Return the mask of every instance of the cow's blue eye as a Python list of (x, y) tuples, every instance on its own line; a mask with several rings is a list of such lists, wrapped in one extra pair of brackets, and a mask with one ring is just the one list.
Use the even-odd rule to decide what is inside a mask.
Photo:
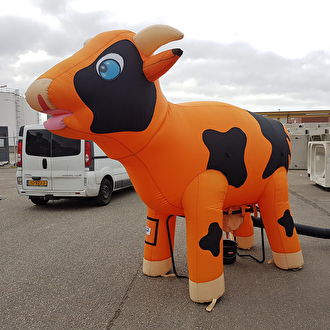
[(99, 67), (99, 72), (100, 76), (106, 80), (111, 80), (117, 77), (121, 72), (119, 64), (114, 60), (106, 60), (101, 63)]
[(112, 80), (118, 77), (122, 71), (123, 70), (124, 62), (123, 58), (119, 55), (119, 54), (111, 53), (104, 56), (97, 62), (96, 67), (97, 72), (99, 76), (106, 80)]

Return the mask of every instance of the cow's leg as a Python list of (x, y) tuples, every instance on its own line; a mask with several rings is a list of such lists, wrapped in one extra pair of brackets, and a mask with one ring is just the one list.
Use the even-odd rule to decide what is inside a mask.
[(254, 232), (253, 221), (252, 221), (250, 213), (246, 212), (244, 215), (244, 219), (242, 224), (238, 229), (234, 231), (234, 236), (236, 236), (237, 243), (239, 248), (242, 249), (251, 249), (254, 245)]
[(287, 175), (286, 170), (282, 167), (273, 173), (259, 202), (260, 211), (271, 248), (275, 265), (282, 269), (287, 269), (302, 268), (304, 262), (297, 233), (290, 213), (290, 209), (288, 197), (288, 192)]
[[(172, 265), (170, 249), (167, 226), (166, 222), (169, 216), (161, 214), (149, 209), (147, 218), (143, 264), (143, 273), (149, 276), (158, 276), (166, 274), (170, 270)], [(174, 239), (175, 231), (176, 217), (172, 216), (169, 220), (169, 233), (173, 248), (174, 246)]]
[(223, 174), (214, 170), (208, 170), (199, 175), (190, 183), (185, 192), (183, 198), (183, 206), (186, 218), (187, 234), (187, 250), (189, 277), (189, 290), (191, 299), (196, 302), (209, 302), (222, 296), (224, 292), (224, 287), (222, 239), (223, 213), (222, 215), (223, 203), (226, 195), (228, 184), (227, 180)]

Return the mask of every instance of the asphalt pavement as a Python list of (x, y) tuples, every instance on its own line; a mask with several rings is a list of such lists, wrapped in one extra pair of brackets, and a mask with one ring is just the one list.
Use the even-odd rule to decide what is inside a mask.
[[(15, 184), (15, 168), (0, 168), (0, 329), (187, 329), (330, 329), (330, 240), (300, 236), (306, 266), (300, 271), (283, 271), (268, 263), (259, 264), (249, 258), (238, 258), (235, 264), (225, 266), (226, 291), (211, 313), (205, 311), (206, 305), (193, 303), (189, 297), (187, 280), (176, 278), (150, 278), (142, 275), (142, 264), (145, 218), (145, 207), (132, 188), (114, 193), (111, 203), (104, 207), (96, 207), (88, 200), (61, 200), (52, 202), (45, 206), (35, 206), (25, 197), (18, 196)], [(291, 205), (295, 223), (330, 228), (330, 192), (310, 183), (305, 171), (291, 170), (289, 176)], [(179, 274), (187, 275), (185, 239), (185, 219), (178, 218), (177, 223), (175, 255), (176, 267)], [(260, 229), (255, 229), (257, 244), (251, 252), (258, 258), (261, 254)], [(266, 241), (266, 259), (272, 258)]]

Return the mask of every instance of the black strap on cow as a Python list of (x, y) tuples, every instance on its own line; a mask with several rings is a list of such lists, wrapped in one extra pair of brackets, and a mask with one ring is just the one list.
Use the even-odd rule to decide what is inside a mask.
[(250, 254), (241, 254), (237, 253), (238, 256), (241, 257), (249, 257), (253, 259), (259, 263), (263, 263), (265, 260), (265, 251), (264, 234), (264, 228), (263, 226), (259, 229), (261, 230), (261, 234), (262, 250), (262, 259), (258, 259), (252, 255)]
[(178, 275), (177, 271), (176, 270), (174, 256), (172, 243), (170, 233), (169, 222), (170, 218), (174, 215), (169, 215), (166, 221), (167, 232), (168, 236), (168, 240), (170, 249), (172, 264), (173, 273), (174, 273), (176, 277), (180, 278), (184, 278), (188, 279), (188, 277), (184, 275)]
[[(168, 239), (170, 250), (172, 265), (173, 273), (177, 276), (175, 277), (188, 279), (188, 277), (184, 275), (179, 275), (176, 270), (174, 255), (169, 226), (169, 221), (173, 215), (169, 215), (166, 220), (166, 224)], [(252, 255), (250, 254), (241, 254), (237, 253), (238, 256), (243, 257), (249, 257), (253, 259), (257, 262), (262, 264), (265, 260), (265, 252), (264, 233), (264, 227), (261, 220), (261, 224), (259, 226), (261, 230), (262, 253), (262, 259), (258, 259)]]

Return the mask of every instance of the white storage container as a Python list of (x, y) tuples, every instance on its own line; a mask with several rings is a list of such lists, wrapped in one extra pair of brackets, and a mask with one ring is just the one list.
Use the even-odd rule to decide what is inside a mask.
[(290, 135), (292, 146), (291, 158), (290, 169), (307, 169), (307, 155), (308, 139), (308, 135), (302, 135), (298, 134), (300, 135)]
[(310, 149), (310, 180), (326, 188), (330, 188), (330, 141), (315, 141), (310, 143), (309, 147)]
[(310, 176), (311, 170), (311, 159), (312, 159), (311, 155), (312, 145), (314, 142), (308, 142), (307, 158), (307, 172), (308, 176)]

